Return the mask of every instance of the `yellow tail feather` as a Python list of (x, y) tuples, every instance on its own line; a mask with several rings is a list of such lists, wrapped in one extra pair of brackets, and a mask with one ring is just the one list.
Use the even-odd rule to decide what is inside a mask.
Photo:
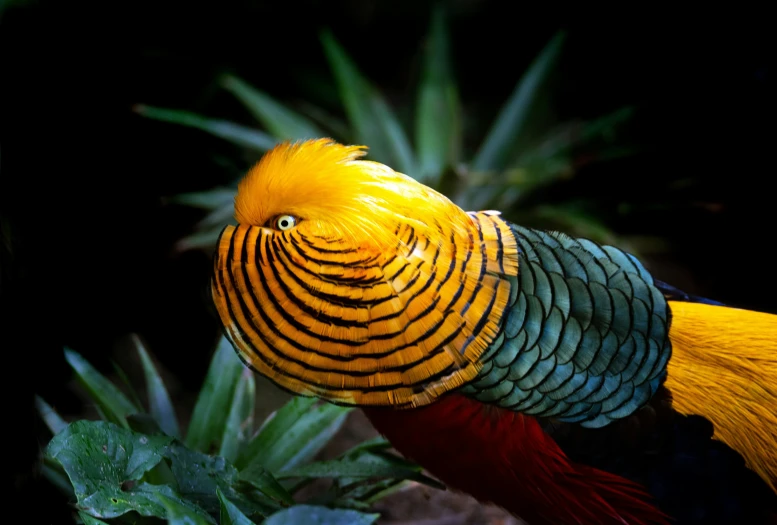
[(683, 414), (697, 414), (705, 417), (713, 423), (716, 437), (742, 454), (748, 466), (757, 473), (777, 492), (777, 315), (703, 304), (669, 301), (672, 317), (670, 336), (674, 351), (669, 362), (666, 386), (672, 391), (674, 408)]

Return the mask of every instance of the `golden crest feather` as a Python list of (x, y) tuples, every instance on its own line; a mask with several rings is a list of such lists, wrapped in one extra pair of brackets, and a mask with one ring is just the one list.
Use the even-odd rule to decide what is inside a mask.
[(240, 183), (235, 201), (235, 217), (240, 224), (264, 226), (276, 216), (287, 213), (303, 221), (313, 222), (309, 229), (334, 237), (344, 237), (357, 245), (372, 245), (376, 248), (385, 249), (396, 242), (396, 229), (399, 224), (409, 224), (421, 232), (436, 220), (449, 221), (456, 235), (464, 235), (471, 226), (471, 219), (445, 196), (382, 164), (361, 159), (366, 153), (366, 146), (346, 146), (326, 138), (294, 143), (281, 143), (271, 150), (251, 169)]

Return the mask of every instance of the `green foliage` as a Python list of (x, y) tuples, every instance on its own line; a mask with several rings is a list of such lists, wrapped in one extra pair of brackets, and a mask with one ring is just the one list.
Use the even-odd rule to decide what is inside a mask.
[[(44, 399), (36, 398), (37, 409), (54, 436), (45, 449), (43, 474), (72, 498), (79, 521), (85, 524), (117, 523), (222, 524), (246, 525), (255, 523), (356, 525), (373, 523), (378, 515), (364, 513), (375, 500), (402, 487), (410, 480), (440, 487), (437, 482), (420, 474), (420, 468), (386, 451), (385, 440), (368, 441), (335, 459), (315, 461), (315, 457), (340, 428), (350, 410), (308, 398), (295, 398), (270, 416), (257, 430), (254, 426), (255, 383), (253, 373), (243, 365), (226, 339), (222, 338), (215, 351), (184, 436), (181, 431), (175, 409), (164, 382), (148, 350), (134, 337), (138, 360), (145, 379), (147, 407), (132, 401), (113, 383), (73, 350), (65, 349), (65, 356), (77, 379), (101, 413), (102, 421), (79, 420), (67, 424)], [(300, 490), (314, 480), (324, 478), (331, 482), (303, 505), (299, 499)]]
[[(397, 114), (381, 94), (361, 73), (354, 62), (328, 30), (321, 34), (322, 47), (334, 78), (349, 127), (344, 130), (339, 122), (327, 116), (312, 120), (235, 77), (227, 77), (221, 84), (240, 101), (265, 129), (267, 133), (177, 110), (138, 106), (138, 112), (151, 118), (200, 129), (257, 153), (265, 152), (273, 142), (327, 136), (346, 142), (369, 145), (369, 158), (382, 162), (439, 190), (465, 209), (499, 209), (510, 219), (523, 222), (527, 226), (555, 228), (562, 224), (568, 233), (588, 236), (596, 241), (610, 242), (614, 235), (591, 214), (581, 210), (579, 202), (564, 202), (554, 208), (558, 215), (548, 213), (552, 208), (537, 203), (538, 190), (573, 176), (578, 168), (588, 162), (599, 161), (631, 153), (633, 148), (618, 143), (618, 130), (633, 117), (630, 107), (588, 122), (548, 123), (548, 95), (565, 38), (563, 32), (555, 35), (523, 74), (472, 157), (466, 158), (462, 105), (452, 66), (451, 47), (444, 10), (439, 8), (432, 13), (430, 29), (425, 47), (413, 118), (415, 133), (413, 146)], [(178, 250), (203, 249), (212, 253), (218, 234), (226, 223), (234, 223), (232, 217), (235, 186), (178, 196), (174, 201), (207, 210), (207, 216), (195, 227), (195, 231), (177, 244)], [(306, 115), (325, 115), (322, 110), (306, 104), (302, 106)], [(246, 140), (250, 136), (263, 137), (259, 140)]]

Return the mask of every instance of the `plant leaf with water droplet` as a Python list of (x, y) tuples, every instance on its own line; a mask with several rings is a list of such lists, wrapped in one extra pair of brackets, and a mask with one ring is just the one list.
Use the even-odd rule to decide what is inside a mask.
[(188, 448), (176, 440), (168, 446), (164, 455), (169, 461), (171, 472), (177, 483), (176, 488), (178, 493), (183, 497), (194, 502), (199, 506), (214, 515), (220, 512), (221, 506), (217, 496), (217, 490), (220, 490), (239, 506), (241, 510), (249, 515), (266, 515), (280, 507), (276, 502), (266, 497), (252, 498), (235, 489), (238, 479), (238, 470), (222, 456), (211, 456)]
[(104, 421), (75, 421), (54, 437), (46, 448), (46, 455), (63, 466), (72, 484), (79, 508), (96, 517), (109, 518), (134, 510), (143, 515), (164, 517), (163, 511), (148, 484), (138, 482), (144, 474), (160, 462), (167, 446), (173, 438), (165, 436), (146, 436)]

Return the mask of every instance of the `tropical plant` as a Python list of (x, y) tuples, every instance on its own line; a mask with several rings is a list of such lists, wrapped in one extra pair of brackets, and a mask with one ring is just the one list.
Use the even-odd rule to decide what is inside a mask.
[[(380, 92), (361, 74), (354, 62), (329, 31), (322, 32), (321, 43), (337, 86), (348, 124), (307, 103), (297, 112), (237, 77), (228, 74), (220, 80), (221, 86), (237, 98), (264, 128), (260, 130), (182, 110), (138, 105), (135, 111), (147, 117), (199, 129), (256, 153), (264, 152), (279, 141), (329, 136), (344, 142), (368, 145), (369, 156), (440, 190), (465, 209), (500, 209), (510, 218), (528, 225), (560, 229), (607, 243), (615, 241), (612, 232), (574, 200), (551, 206), (536, 197), (537, 190), (571, 176), (585, 163), (627, 154), (633, 150), (618, 139), (618, 128), (629, 120), (633, 110), (627, 107), (593, 121), (555, 123), (547, 116), (549, 83), (560, 56), (565, 34), (557, 33), (526, 70), (485, 137), (471, 156), (465, 151), (463, 109), (451, 62), (450, 40), (443, 10), (434, 11), (425, 51), (414, 116), (415, 144), (414, 149), (399, 118)], [(192, 233), (177, 244), (178, 251), (196, 248), (212, 251), (221, 228), (232, 220), (236, 181), (230, 186), (174, 196), (173, 202), (203, 209), (207, 213)]]
[[(300, 397), (293, 398), (255, 429), (254, 416), (256, 393), (253, 373), (243, 365), (225, 338), (220, 339), (184, 434), (180, 428), (175, 408), (153, 359), (137, 337), (133, 337), (145, 378), (146, 407), (119, 367), (118, 376), (124, 379), (126, 394), (75, 351), (65, 348), (65, 358), (102, 419), (65, 422), (45, 400), (36, 398), (38, 410), (53, 436), (44, 452), (43, 474), (71, 497), (78, 520), (87, 525), (110, 523), (143, 523), (247, 525), (260, 522), (269, 525), (328, 523), (335, 525), (370, 525), (378, 518), (378, 514), (366, 512), (373, 502), (404, 487), (410, 480), (441, 488), (440, 484), (420, 473), (420, 468), (388, 451), (388, 443), (380, 438), (364, 442), (336, 458), (315, 461), (318, 454), (340, 428), (351, 409)], [(305, 489), (310, 496), (302, 503), (303, 489), (318, 479), (330, 480), (320, 491)]]

